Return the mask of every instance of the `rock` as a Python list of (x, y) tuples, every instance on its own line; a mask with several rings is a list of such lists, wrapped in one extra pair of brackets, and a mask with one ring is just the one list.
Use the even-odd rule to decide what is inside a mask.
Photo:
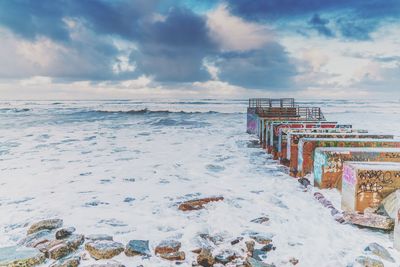
[(65, 238), (69, 236), (73, 233), (74, 233), (76, 229), (73, 227), (70, 227), (66, 228), (62, 228), (58, 230), (55, 234), (56, 239), (61, 239)]
[(358, 256), (355, 261), (362, 265), (362, 266), (367, 267), (384, 267), (384, 265), (381, 261), (368, 257), (362, 256)]
[(272, 245), (274, 244), (269, 243), (271, 244), (268, 244), (262, 247), (261, 250), (264, 251), (268, 252), (272, 250), (273, 250), (277, 249)]
[(276, 266), (272, 264), (268, 264), (261, 262), (263, 261), (259, 261), (251, 257), (249, 257), (246, 259), (245, 266), (248, 267), (274, 267)]
[(52, 267), (78, 267), (80, 263), (80, 257), (76, 256), (72, 256), (74, 257), (70, 257), (63, 259), (62, 259), (56, 262), (49, 266)]
[(66, 256), (71, 253), (71, 250), (67, 243), (63, 242), (49, 248), (47, 251), (46, 256), (51, 259), (57, 260)]
[(85, 244), (85, 248), (94, 259), (109, 259), (120, 254), (124, 249), (123, 244), (116, 242), (108, 240), (100, 240), (91, 242)]
[(91, 241), (107, 240), (112, 241), (113, 241), (113, 237), (109, 235), (103, 234), (93, 234), (91, 235), (87, 235), (86, 238), (87, 239)]
[(49, 230), (42, 230), (37, 232), (36, 232), (29, 235), (18, 242), (18, 245), (22, 245), (28, 247), (35, 247), (40, 244), (44, 242), (47, 242), (53, 239), (53, 236), (51, 231)]
[(201, 252), (202, 248), (197, 248), (190, 251), (194, 253), (196, 254), (199, 254)]
[(244, 239), (242, 238), (244, 237), (239, 237), (235, 238), (235, 239), (231, 241), (231, 245), (233, 245), (237, 244)]
[(203, 239), (211, 242), (215, 245), (218, 245), (223, 243), (224, 242), (224, 238), (223, 236), (218, 234), (213, 236), (212, 236), (208, 234), (200, 234), (199, 237)]
[(65, 239), (47, 241), (39, 244), (35, 247), (37, 248), (46, 255), (46, 257), (53, 259), (59, 259), (66, 256), (71, 253), (77, 250), (79, 247), (84, 241), (84, 235), (73, 234), (72, 235)]
[(264, 251), (260, 249), (254, 249), (252, 256), (253, 258), (257, 260), (262, 261), (267, 258), (267, 253)]
[(259, 224), (268, 224), (269, 220), (269, 218), (265, 216), (264, 216), (262, 217), (261, 217), (251, 220), (251, 222)]
[(72, 250), (76, 250), (80, 247), (79, 246), (83, 244), (84, 240), (85, 239), (83, 235), (79, 234), (73, 234), (69, 236), (69, 237), (65, 239), (68, 244)]
[(394, 263), (395, 261), (390, 254), (385, 248), (380, 245), (376, 243), (371, 243), (366, 247), (364, 251), (368, 253), (371, 253), (387, 261), (392, 262)]
[(385, 230), (393, 230), (394, 226), (394, 220), (389, 217), (381, 215), (373, 214), (361, 214), (353, 212), (343, 212), (343, 217), (346, 221), (351, 223), (357, 225), (365, 227), (380, 229)]
[(381, 201), (380, 206), (392, 219), (395, 219), (397, 214), (397, 210), (400, 206), (400, 190), (397, 190), (388, 195), (386, 198)]
[(180, 204), (178, 208), (182, 211), (187, 211), (198, 210), (204, 208), (204, 205), (209, 203), (212, 202), (221, 201), (225, 199), (222, 197), (210, 197), (208, 198), (197, 199), (186, 201)]
[(302, 177), (304, 178), (299, 178), (298, 181), (300, 184), (306, 188), (310, 186), (311, 186), (311, 185), (310, 181), (306, 178)]
[(181, 251), (177, 251), (175, 252), (160, 254), (159, 256), (164, 259), (172, 261), (181, 261), (185, 260), (185, 253)]
[(147, 240), (130, 240), (126, 246), (125, 251), (126, 256), (135, 256), (140, 255), (149, 256), (152, 254), (151, 253), (149, 249), (149, 241)]
[(179, 241), (173, 240), (163, 240), (155, 249), (155, 254), (164, 254), (176, 252), (181, 248), (181, 244)]
[(117, 262), (112, 262), (114, 263), (108, 263), (98, 264), (94, 264), (87, 266), (84, 267), (124, 267), (126, 266), (122, 264)]
[(271, 243), (273, 235), (271, 234), (265, 234), (255, 233), (257, 234), (250, 235), (250, 238), (254, 239), (257, 243), (265, 245)]
[(28, 235), (39, 231), (42, 230), (51, 230), (62, 227), (63, 221), (64, 220), (58, 219), (46, 219), (48, 220), (43, 220), (35, 223), (31, 225), (27, 232)]
[(0, 266), (13, 267), (29, 267), (41, 264), (45, 261), (45, 257), (43, 253), (41, 253), (38, 249), (32, 248), (13, 246), (9, 247), (4, 247), (0, 248)]
[(291, 265), (297, 265), (299, 262), (299, 260), (293, 257), (289, 259), (289, 262), (293, 264)]
[(234, 251), (229, 250), (225, 250), (217, 254), (214, 258), (217, 263), (226, 264), (232, 261), (237, 258), (237, 257)]
[(248, 251), (251, 256), (254, 250), (255, 245), (255, 241), (251, 240), (245, 242), (247, 250)]
[(214, 258), (210, 250), (209, 249), (205, 249), (203, 248), (197, 258), (197, 262), (200, 266), (209, 267), (213, 266), (213, 265), (215, 262)]

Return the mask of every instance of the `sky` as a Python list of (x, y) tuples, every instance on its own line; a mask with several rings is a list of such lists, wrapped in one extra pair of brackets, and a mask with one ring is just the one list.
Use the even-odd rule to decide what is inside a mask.
[(159, 0), (0, 0), (0, 99), (138, 99), (161, 98), (236, 98), (259, 97), (335, 98), (377, 98), (400, 99), (400, 0)]

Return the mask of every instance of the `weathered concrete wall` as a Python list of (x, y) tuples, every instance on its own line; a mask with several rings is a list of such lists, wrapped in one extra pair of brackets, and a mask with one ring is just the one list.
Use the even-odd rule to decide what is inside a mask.
[(343, 167), (344, 161), (365, 161), (388, 162), (400, 162), (400, 149), (396, 148), (323, 148), (316, 148), (314, 155), (314, 166), (313, 170), (314, 182), (314, 186), (321, 188), (337, 188), (341, 191), (342, 183)]
[[(297, 176), (303, 176), (308, 174), (312, 172), (313, 168), (313, 159), (314, 151), (316, 147), (400, 147), (400, 141), (396, 140), (389, 140), (394, 137), (391, 135), (384, 135), (364, 136), (356, 138), (352, 138), (348, 136), (344, 135), (340, 138), (304, 138), (300, 139), (298, 146), (298, 156), (297, 167), (294, 162), (293, 165), (297, 170), (296, 171)], [(292, 165), (292, 157), (291, 159), (291, 167)]]
[(382, 200), (391, 193), (400, 188), (400, 163), (376, 162), (362, 162), (358, 163), (354, 162), (345, 162), (343, 169), (343, 176), (342, 205), (342, 209), (346, 211), (353, 211), (364, 212), (365, 209), (370, 207), (374, 208), (378, 207)]
[(280, 122), (273, 122), (270, 124), (269, 135), (269, 142), (267, 142), (267, 147), (269, 151), (273, 156), (274, 160), (279, 158), (278, 151), (279, 137), (282, 132), (282, 129), (288, 128), (292, 129), (301, 128), (334, 128), (337, 126), (337, 122), (316, 121), (312, 122), (308, 121), (284, 121)]

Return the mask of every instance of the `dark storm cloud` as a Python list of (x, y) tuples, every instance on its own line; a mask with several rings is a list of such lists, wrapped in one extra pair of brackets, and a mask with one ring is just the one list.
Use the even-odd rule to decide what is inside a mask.
[(53, 40), (64, 41), (69, 40), (69, 34), (65, 24), (62, 20), (64, 13), (63, 6), (60, 1), (45, 0), (39, 1), (30, 1), (18, 0), (16, 1), (0, 1), (0, 24), (10, 29), (17, 34), (28, 39), (34, 39), (39, 35), (47, 36)]
[[(326, 0), (322, 1), (308, 0), (271, 0), (267, 1), (263, 0), (227, 0), (232, 11), (237, 14), (250, 20), (264, 21), (287, 20), (307, 18), (311, 15), (316, 14), (331, 14), (332, 17), (341, 16), (336, 22), (338, 30), (341, 34), (340, 36), (346, 39), (361, 40), (361, 41), (370, 39), (370, 33), (377, 29), (377, 25), (389, 18), (399, 18), (400, 10), (400, 0), (387, 0), (383, 1), (379, 0)], [(309, 23), (321, 34), (329, 37), (333, 37), (333, 31), (326, 26), (325, 20), (321, 19), (317, 17), (313, 17)]]
[(318, 33), (327, 37), (334, 37), (335, 35), (329, 27), (327, 26), (330, 20), (321, 18), (318, 14), (314, 14), (312, 18), (308, 22), (310, 26), (318, 32)]
[(350, 39), (363, 41), (370, 40), (371, 38), (370, 34), (377, 29), (378, 25), (377, 24), (378, 22), (374, 20), (358, 20), (345, 18), (345, 19), (342, 18), (337, 20), (337, 25), (343, 37)]
[(64, 19), (68, 17), (79, 18), (97, 33), (118, 35), (124, 38), (131, 39), (135, 37), (135, 33), (142, 18), (153, 12), (156, 5), (157, 0), (106, 1), (96, 0), (97, 1), (85, 0), (21, 0), (9, 1), (0, 1), (0, 24), (12, 30), (24, 38), (33, 39), (39, 36), (45, 36), (57, 41), (69, 41), (69, 33)]
[(351, 10), (359, 16), (365, 18), (394, 16), (398, 16), (400, 9), (400, 2), (397, 0), (387, 0), (383, 1), (379, 0), (326, 0), (322, 1), (310, 0), (267, 0), (226, 0), (229, 4), (235, 13), (252, 20), (261, 20), (284, 19), (290, 17), (307, 15), (315, 13)]
[(261, 49), (245, 52), (238, 52), (226, 53), (220, 56), (219, 63), (216, 65), (221, 68), (220, 79), (227, 80), (234, 84), (246, 87), (260, 89), (290, 89), (293, 77), (297, 74), (296, 68), (290, 61), (289, 57), (283, 47), (277, 43), (270, 43)]
[(185, 82), (192, 81), (200, 81), (208, 79), (209, 75), (203, 66), (203, 60), (206, 56), (217, 52), (217, 45), (210, 40), (206, 23), (204, 17), (200, 16), (185, 8), (173, 8), (167, 15), (164, 21), (160, 21), (150, 24), (143, 28), (143, 32), (141, 33), (140, 54), (135, 53), (131, 55), (131, 59), (137, 62), (140, 70), (146, 74), (153, 75), (157, 80)]

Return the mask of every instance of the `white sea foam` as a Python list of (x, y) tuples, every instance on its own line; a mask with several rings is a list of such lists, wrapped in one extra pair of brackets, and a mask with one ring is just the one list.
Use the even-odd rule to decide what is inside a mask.
[[(288, 261), (292, 256), (299, 259), (299, 266), (345, 266), (353, 262), (370, 242), (377, 242), (387, 248), (397, 260), (397, 265), (385, 261), (385, 266), (399, 266), (400, 254), (392, 249), (392, 236), (386, 234), (339, 224), (333, 220), (328, 210), (318, 203), (311, 194), (303, 192), (296, 181), (283, 172), (281, 167), (259, 148), (249, 145), (256, 139), (245, 133), (246, 101), (216, 100), (155, 102), (149, 101), (16, 101), (0, 102), (0, 246), (13, 245), (26, 234), (27, 224), (40, 219), (54, 217), (63, 218), (66, 225), (76, 226), (78, 232), (86, 234), (106, 233), (114, 236), (114, 240), (126, 243), (131, 239), (149, 239), (152, 247), (165, 238), (174, 237), (182, 242), (182, 249), (188, 254), (184, 266), (190, 266), (196, 255), (189, 251), (197, 247), (196, 234), (201, 233), (222, 234), (228, 238), (234, 238), (249, 230), (271, 233), (276, 250), (269, 253), (266, 262), (280, 266), (291, 265)], [(399, 102), (370, 102), (320, 101), (306, 104), (322, 106), (328, 119), (346, 123), (353, 123), (355, 127), (400, 136)], [(224, 195), (225, 201), (211, 204), (204, 210), (184, 213), (177, 209), (177, 202), (194, 197)], [(166, 262), (156, 257), (143, 261), (139, 258), (129, 258), (122, 255), (115, 258), (129, 266), (168, 266)], [(333, 190), (322, 191), (340, 209), (340, 194)], [(270, 225), (257, 225), (249, 221), (263, 215), (270, 216)]]

